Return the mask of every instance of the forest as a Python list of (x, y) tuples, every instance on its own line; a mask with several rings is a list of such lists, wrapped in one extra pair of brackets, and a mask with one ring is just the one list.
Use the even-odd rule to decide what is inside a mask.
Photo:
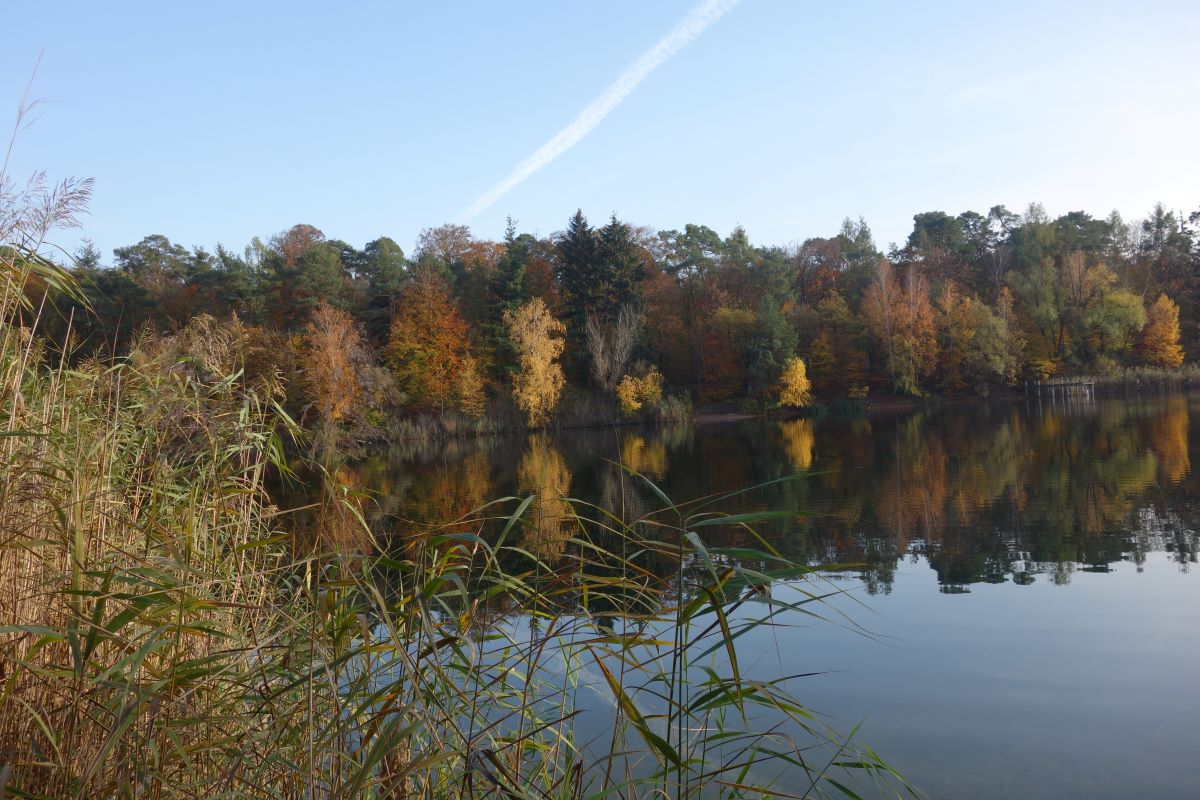
[(1026, 381), (1075, 374), (1113, 375), (1134, 367), (1175, 368), (1200, 344), (1198, 211), (1188, 218), (1157, 205), (1145, 219), (1126, 223), (1116, 211), (1101, 220), (1078, 210), (1053, 219), (1035, 202), (1020, 215), (998, 205), (983, 213), (918, 212), (907, 240), (882, 253), (865, 221), (846, 219), (836, 234), (786, 246), (754, 245), (740, 226), (724, 237), (709, 227), (689, 224), (682, 230), (655, 230), (612, 218), (596, 227), (578, 210), (563, 231), (544, 237), (520, 232), (511, 217), (503, 241), (480, 240), (463, 224), (424, 229), (411, 256), (387, 236), (356, 247), (304, 223), (242, 249), (186, 247), (157, 234), (114, 250), (111, 264), (87, 241), (72, 266), (84, 298), (63, 302), (42, 330), (56, 342), (69, 334), (72, 359), (127, 354), (150, 332), (175, 332), (200, 315), (235, 324), (246, 343), (246, 374), (282, 376), (289, 410), (311, 424), (318, 421), (371, 438), (401, 435), (407, 418), (515, 420), (535, 427), (573, 416), (581, 424), (616, 412), (646, 417), (690, 414), (691, 405), (733, 404), (745, 411), (883, 395), (988, 395)]

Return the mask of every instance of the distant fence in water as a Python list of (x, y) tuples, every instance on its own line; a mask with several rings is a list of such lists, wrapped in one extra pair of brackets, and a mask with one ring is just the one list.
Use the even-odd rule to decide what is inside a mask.
[(1095, 379), (1082, 378), (1070, 378), (1042, 381), (1025, 381), (1025, 394), (1040, 397), (1062, 398), (1074, 397), (1095, 399)]
[(1177, 368), (1143, 367), (1130, 367), (1112, 374), (1089, 376), (1085, 375), (1024, 382), (1024, 391), (1027, 397), (1074, 399), (1094, 399), (1097, 395), (1134, 394), (1150, 391), (1176, 391), (1189, 389), (1200, 386), (1200, 364), (1190, 364)]

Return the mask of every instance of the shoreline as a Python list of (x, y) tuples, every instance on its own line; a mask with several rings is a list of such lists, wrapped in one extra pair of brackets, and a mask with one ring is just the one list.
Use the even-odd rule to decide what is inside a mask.
[[(790, 409), (784, 412), (753, 413), (739, 410), (728, 403), (697, 406), (690, 420), (669, 421), (643, 420), (612, 420), (583, 425), (551, 425), (542, 429), (508, 427), (486, 432), (435, 433), (431, 430), (428, 436), (391, 438), (384, 437), (359, 440), (345, 448), (345, 454), (357, 457), (369, 452), (399, 446), (466, 439), (528, 435), (540, 430), (557, 435), (572, 431), (620, 428), (658, 427), (682, 424), (709, 426), (759, 420), (818, 419), (834, 415), (822, 414), (813, 415), (809, 409)], [(874, 399), (867, 399), (864, 410), (847, 413), (841, 416), (881, 417), (930, 408), (1000, 404), (1010, 404), (1027, 399), (1027, 395), (1016, 386), (986, 397), (971, 395), (935, 395), (919, 398), (883, 393)], [(1197, 387), (1188, 380), (1172, 384), (1125, 382), (1098, 387), (1097, 397), (1128, 396), (1192, 391)]]

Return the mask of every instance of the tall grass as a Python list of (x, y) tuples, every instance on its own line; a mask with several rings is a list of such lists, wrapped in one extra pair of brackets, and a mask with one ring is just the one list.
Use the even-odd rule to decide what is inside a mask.
[[(53, 290), (71, 291), (70, 278), (39, 255), (46, 231), (70, 221), (82, 199), (67, 185), (45, 193), (44, 215), (29, 214), (7, 226), (0, 264), (0, 715), (0, 794), (22, 797), (505, 798), (804, 796), (825, 790), (849, 792), (846, 773), (887, 781), (896, 777), (878, 757), (834, 735), (792, 694), (792, 681), (749, 676), (739, 666), (737, 640), (751, 629), (814, 613), (824, 596), (797, 582), (809, 572), (783, 561), (764, 543), (754, 549), (707, 547), (700, 535), (720, 524), (748, 529), (773, 515), (716, 516), (710, 504), (676, 505), (650, 484), (660, 507), (634, 519), (561, 497), (551, 513), (529, 498), (504, 498), (436, 530), (371, 530), (364, 518), (365, 498), (327, 464), (312, 504), (286, 512), (274, 504), (268, 482), (290, 479), (280, 438), (299, 433), (277, 404), (280, 389), (272, 380), (246, 381), (247, 337), (237, 325), (199, 318), (174, 336), (143, 339), (127, 360), (68, 368), (64, 343), (46, 343), (34, 332)], [(532, 535), (554, 540), (536, 553), (523, 545)], [(793, 581), (786, 599), (771, 587)]]
[(1085, 378), (1094, 381), (1096, 392), (1114, 394), (1123, 392), (1152, 391), (1157, 390), (1174, 391), (1191, 386), (1200, 385), (1200, 364), (1191, 363), (1174, 368), (1147, 366), (1125, 367), (1111, 373)]

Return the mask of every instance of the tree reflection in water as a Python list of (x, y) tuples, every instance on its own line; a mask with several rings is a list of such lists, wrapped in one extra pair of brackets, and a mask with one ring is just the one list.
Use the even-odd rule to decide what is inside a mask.
[[(889, 416), (762, 421), (712, 426), (590, 430), (452, 443), (439, 450), (379, 457), (358, 466), (359, 479), (378, 494), (374, 517), (393, 520), (378, 533), (398, 535), (397, 518), (416, 523), (445, 523), (504, 495), (533, 496), (525, 525), (526, 547), (549, 562), (562, 555), (570, 534), (568, 494), (634, 519), (660, 508), (661, 500), (638, 474), (658, 484), (677, 501), (761, 486), (722, 501), (721, 510), (791, 509), (806, 518), (782, 520), (763, 529), (787, 558), (813, 564), (853, 564), (872, 592), (889, 592), (900, 559), (923, 558), (936, 571), (944, 592), (962, 591), (977, 582), (1033, 583), (1041, 578), (1065, 585), (1078, 569), (1102, 570), (1121, 560), (1142, 564), (1149, 552), (1165, 551), (1185, 569), (1197, 559), (1195, 502), (1200, 492), (1190, 466), (1191, 398), (1181, 395), (1138, 399), (1109, 399), (1074, 405), (1008, 404), (927, 409)], [(730, 527), (722, 534), (732, 542), (746, 533)]]

